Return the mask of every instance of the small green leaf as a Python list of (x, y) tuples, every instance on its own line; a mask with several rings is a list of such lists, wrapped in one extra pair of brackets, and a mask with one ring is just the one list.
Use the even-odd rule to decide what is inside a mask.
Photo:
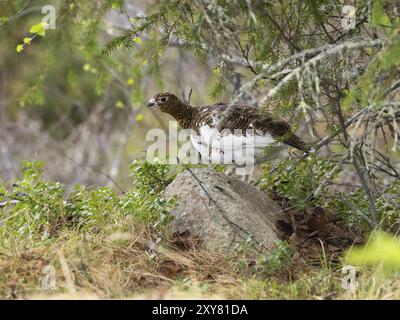
[(118, 100), (115, 105), (116, 108), (121, 109), (125, 108), (125, 104), (120, 100)]
[(22, 52), (24, 48), (23, 45), (18, 45), (16, 48), (16, 52), (18, 53)]
[(143, 114), (137, 114), (135, 118), (136, 122), (140, 123), (141, 122), (145, 119), (144, 118)]
[(91, 65), (88, 63), (87, 63), (83, 66), (83, 70), (86, 72), (89, 72), (91, 69)]
[(222, 69), (221, 67), (217, 67), (212, 70), (214, 74), (218, 76), (222, 74)]
[(26, 44), (30, 44), (31, 42), (31, 38), (27, 38), (27, 37), (23, 39), (23, 42)]
[(31, 33), (36, 34), (43, 37), (45, 36), (45, 28), (47, 25), (47, 23), (41, 22), (37, 24), (31, 27), (32, 28), (28, 31)]
[(137, 44), (141, 44), (142, 43), (142, 39), (139, 37), (135, 37), (131, 40)]

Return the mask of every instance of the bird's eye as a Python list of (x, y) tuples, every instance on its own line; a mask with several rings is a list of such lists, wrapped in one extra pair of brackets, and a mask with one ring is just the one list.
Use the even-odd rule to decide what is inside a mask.
[(162, 97), (161, 100), (162, 102), (166, 102), (167, 99), (164, 97)]

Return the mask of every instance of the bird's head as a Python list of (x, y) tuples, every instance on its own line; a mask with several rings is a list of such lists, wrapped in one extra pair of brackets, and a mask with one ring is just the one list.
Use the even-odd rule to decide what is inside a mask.
[(168, 92), (163, 92), (165, 93), (160, 93), (156, 95), (147, 102), (147, 106), (150, 108), (158, 108), (163, 112), (169, 112), (184, 104), (178, 97), (173, 94)]

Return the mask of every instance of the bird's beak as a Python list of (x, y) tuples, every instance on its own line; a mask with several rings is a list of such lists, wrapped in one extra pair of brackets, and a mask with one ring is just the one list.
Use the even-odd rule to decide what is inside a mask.
[(147, 107), (156, 107), (157, 105), (155, 98), (150, 99), (147, 103)]

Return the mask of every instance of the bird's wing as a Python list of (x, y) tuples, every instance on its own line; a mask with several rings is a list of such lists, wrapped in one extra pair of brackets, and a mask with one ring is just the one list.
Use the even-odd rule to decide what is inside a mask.
[(231, 109), (229, 104), (220, 103), (210, 106), (200, 107), (198, 115), (198, 122), (202, 125), (206, 124), (212, 127), (217, 127), (222, 130), (226, 129), (232, 131), (236, 129), (244, 130), (249, 129), (257, 129), (253, 127), (256, 120), (261, 117), (264, 121), (263, 122), (273, 121), (269, 114), (261, 114), (258, 109), (249, 106), (237, 105), (233, 105)]
[(230, 104), (217, 104), (211, 106), (201, 107), (198, 114), (199, 116), (199, 127), (205, 124), (211, 127), (218, 127), (223, 130), (228, 130), (232, 131), (237, 130), (242, 130), (245, 135), (245, 130), (253, 130), (256, 132), (261, 132), (265, 135), (268, 134), (273, 137), (276, 141), (282, 142), (303, 151), (309, 151), (309, 146), (293, 132), (289, 124), (285, 121), (273, 118), (271, 114), (249, 106), (235, 105), (228, 111)]

